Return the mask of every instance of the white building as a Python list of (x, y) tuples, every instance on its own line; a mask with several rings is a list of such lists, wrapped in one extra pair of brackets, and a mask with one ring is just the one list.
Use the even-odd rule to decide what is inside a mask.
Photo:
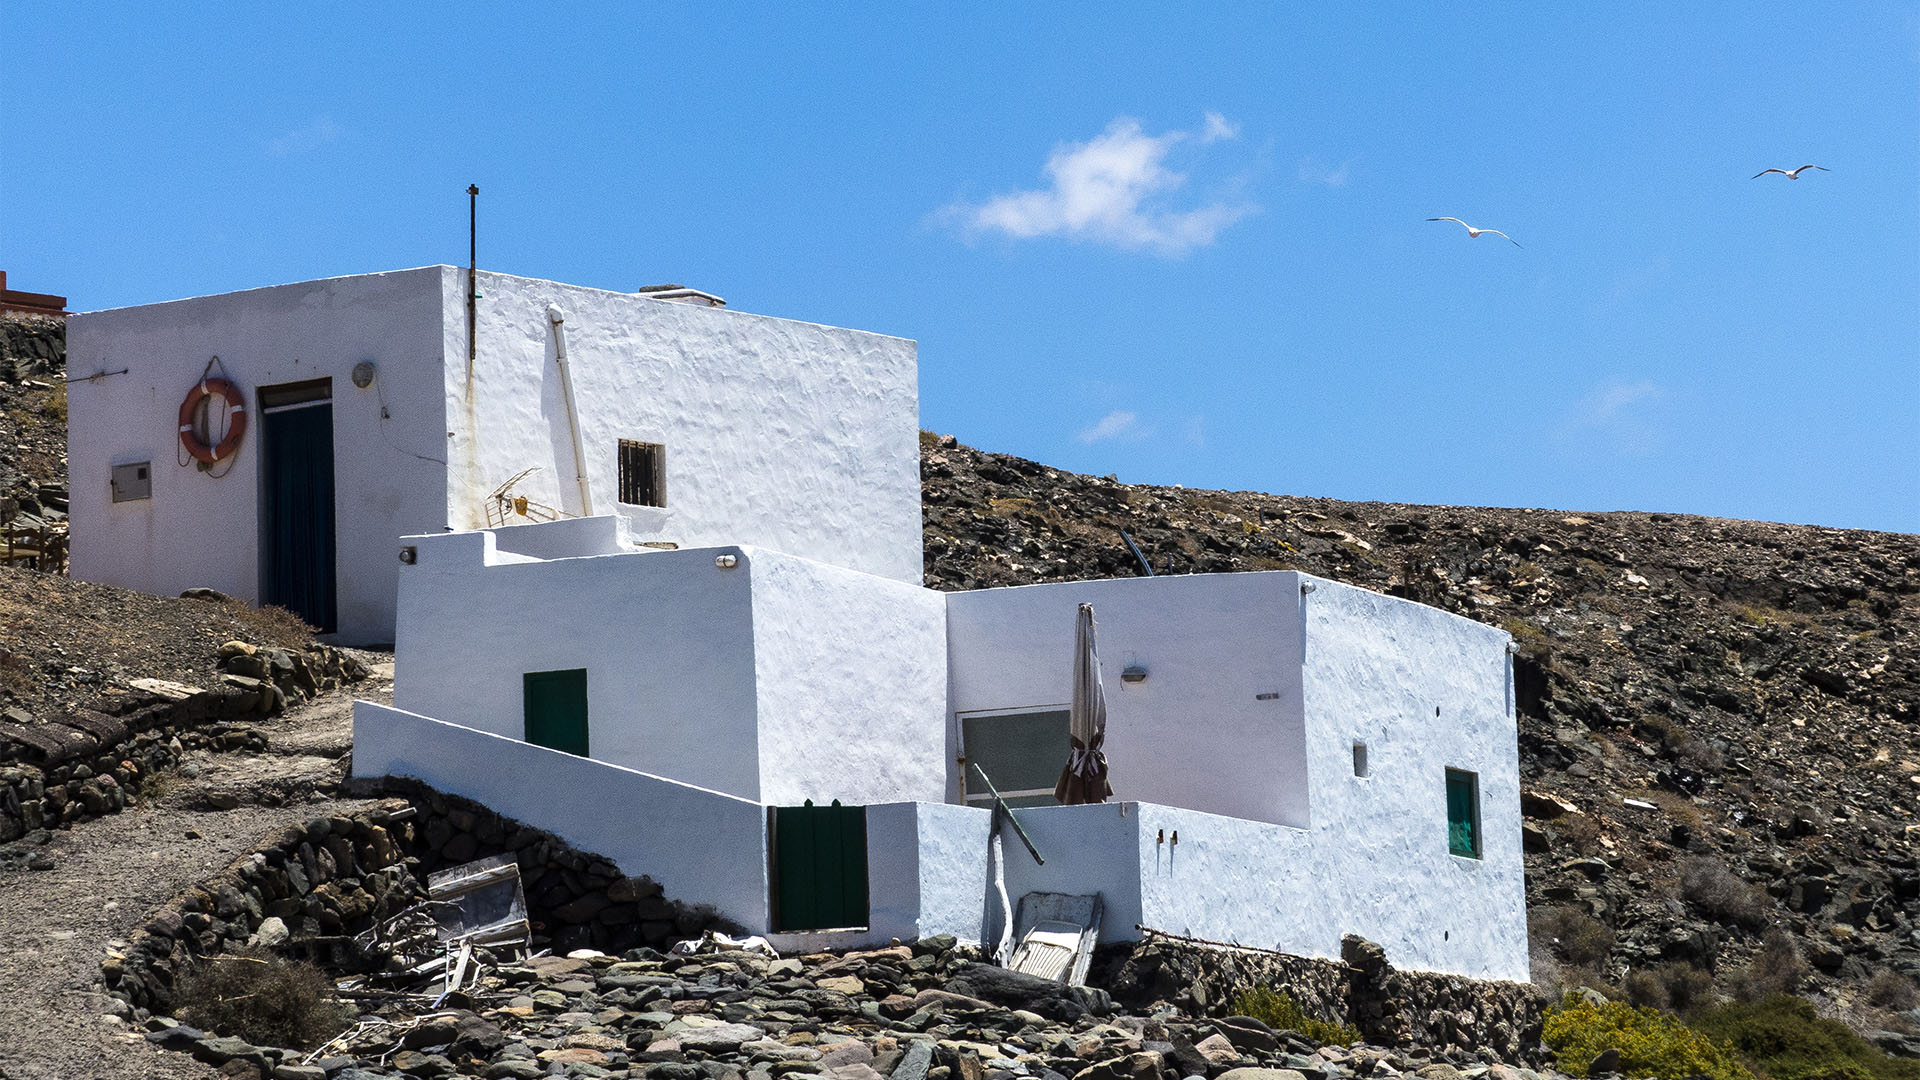
[[(523, 471), (537, 468), (508, 493), (570, 515), (618, 514), (634, 544), (756, 544), (891, 579), (917, 583), (921, 576), (916, 360), (912, 341), (655, 298), (480, 272), (470, 339), (467, 271), (438, 266), (301, 283), (73, 316), (69, 319), (69, 423), (73, 575), (164, 595), (206, 586), (249, 601), (287, 605), (348, 644), (392, 641), (399, 536), (488, 525), (491, 493)], [(182, 418), (181, 404), (207, 376), (229, 380), (246, 429), (234, 451), (201, 468), (181, 435), (217, 445), (234, 417)]]
[[(1123, 579), (944, 594), (750, 545), (635, 553), (621, 543), (615, 518), (405, 538), (394, 707), (356, 706), (355, 775), (409, 775), (555, 833), (782, 942), (847, 945), (948, 932), (978, 942), (998, 932), (986, 859), (989, 813), (970, 764), (979, 763), (1014, 803), (1045, 864), (1010, 843), (1005, 869), (1008, 890), (1101, 894), (1104, 941), (1137, 938), (1137, 926), (1318, 956), (1337, 956), (1342, 933), (1381, 942), (1401, 967), (1524, 980), (1528, 976), (1516, 734), (1506, 633), (1436, 609), (1291, 572)], [(825, 925), (809, 924), (782, 887), (781, 807), (836, 801), (863, 808), (864, 868), (840, 871), (852, 906)], [(1066, 758), (1074, 615), (1083, 600), (1097, 610), (1114, 803), (1054, 806), (1049, 790)]]
[[(1139, 927), (1332, 957), (1346, 932), (1373, 938), (1400, 966), (1506, 979), (1527, 977), (1516, 737), (1507, 634), (1434, 609), (1289, 572), (1115, 580), (943, 594), (923, 589), (915, 347), (911, 341), (549, 282), (431, 266), (72, 316), (68, 337), (72, 561), (75, 576), (166, 594), (198, 586), (292, 608), (347, 642), (397, 641), (395, 706), (356, 705), (355, 775), (409, 775), (539, 827), (783, 942), (846, 945), (944, 933), (984, 942), (999, 932), (982, 771), (1007, 794), (1046, 862), (1014, 848), (1001, 865), (1008, 891), (1101, 895), (1103, 940), (1136, 938)], [(1084, 601), (1099, 614), (1113, 803), (1052, 806), (1051, 785), (1066, 757), (1074, 615)]]

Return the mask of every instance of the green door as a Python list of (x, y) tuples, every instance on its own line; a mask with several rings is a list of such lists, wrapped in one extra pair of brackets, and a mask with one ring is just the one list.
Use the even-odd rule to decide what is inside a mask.
[(322, 632), (337, 630), (336, 591), (333, 433), (330, 401), (321, 400), (263, 410), (262, 459), (262, 604), (285, 607)]
[(587, 689), (586, 669), (563, 670), (525, 673), (523, 678), (525, 742), (581, 756), (589, 756)]
[(773, 892), (773, 929), (782, 932), (813, 931), (867, 927), (869, 921), (865, 806), (842, 806), (837, 799), (829, 806), (815, 806), (810, 799), (803, 807), (769, 807), (771, 873)]

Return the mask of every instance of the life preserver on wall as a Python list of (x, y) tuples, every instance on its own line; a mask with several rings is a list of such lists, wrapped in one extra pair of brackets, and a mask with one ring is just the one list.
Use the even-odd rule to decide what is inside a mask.
[[(192, 457), (206, 464), (215, 464), (231, 456), (237, 449), (246, 431), (245, 397), (241, 390), (226, 378), (202, 378), (181, 403), (179, 414), (179, 435), (182, 445)], [(202, 407), (216, 394), (227, 403), (228, 421), (225, 436), (215, 445), (209, 445), (202, 434)]]

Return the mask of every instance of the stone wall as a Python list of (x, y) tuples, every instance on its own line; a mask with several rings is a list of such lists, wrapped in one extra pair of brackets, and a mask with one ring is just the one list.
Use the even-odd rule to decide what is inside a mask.
[(12, 381), (27, 377), (60, 373), (66, 368), (66, 336), (64, 320), (47, 316), (7, 313), (0, 316), (0, 379)]
[(276, 654), (262, 665), (263, 679), (229, 674), (216, 689), (205, 690), (139, 679), (131, 693), (95, 699), (92, 708), (66, 713), (54, 719), (39, 719), (16, 707), (0, 710), (0, 843), (11, 842), (38, 829), (60, 827), (124, 809), (128, 797), (191, 750), (263, 750), (266, 744), (248, 722), (281, 710), (289, 697), (307, 696), (363, 675), (358, 662), (328, 646), (313, 646), (299, 655), (285, 650), (260, 650), (260, 655)]
[(550, 948), (557, 954), (583, 947), (616, 953), (642, 945), (660, 947), (722, 925), (710, 911), (665, 899), (657, 882), (626, 877), (605, 858), (573, 849), (549, 833), (531, 829), (470, 802), (401, 780), (362, 787), (360, 794), (389, 793), (379, 804), (353, 815), (315, 818), (268, 839), (257, 852), (239, 858), (212, 878), (172, 899), (132, 935), (128, 950), (106, 961), (102, 974), (111, 993), (152, 1014), (172, 1011), (175, 979), (185, 965), (245, 943), (270, 919), (279, 920), (284, 950), (315, 955), (336, 964), (350, 963), (355, 951), (344, 942), (424, 898), (426, 877), (433, 871), (491, 855), (512, 853), (520, 868), (535, 949)]
[(1120, 1003), (1136, 1008), (1160, 1000), (1195, 1015), (1221, 1017), (1233, 1014), (1235, 997), (1251, 987), (1262, 986), (1287, 994), (1311, 1017), (1358, 1028), (1369, 1043), (1390, 1047), (1422, 1047), (1490, 1054), (1504, 1062), (1539, 1058), (1543, 1000), (1530, 984), (1476, 980), (1435, 973), (1396, 971), (1376, 944), (1351, 936), (1344, 940), (1342, 961), (1321, 960), (1246, 950), (1224, 949), (1154, 937), (1137, 946), (1112, 946), (1102, 950), (1096, 975)]

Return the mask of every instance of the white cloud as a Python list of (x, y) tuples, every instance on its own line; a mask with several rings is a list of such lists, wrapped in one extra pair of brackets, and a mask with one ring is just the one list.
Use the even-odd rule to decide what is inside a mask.
[(1596, 386), (1574, 404), (1559, 433), (1562, 442), (1583, 450), (1600, 449), (1624, 456), (1643, 457), (1657, 449), (1660, 434), (1651, 417), (1652, 407), (1665, 396), (1665, 390), (1650, 381), (1627, 382), (1614, 380)]
[(309, 125), (286, 133), (267, 142), (267, 151), (271, 156), (278, 157), (309, 153), (338, 140), (345, 130), (329, 118), (322, 116)]
[(1164, 161), (1175, 146), (1190, 139), (1200, 146), (1237, 137), (1237, 128), (1217, 113), (1207, 113), (1200, 133), (1173, 131), (1153, 137), (1144, 133), (1137, 121), (1124, 117), (1114, 120), (1103, 133), (1086, 142), (1057, 145), (1043, 168), (1051, 186), (998, 196), (977, 205), (957, 203), (944, 208), (943, 215), (973, 232), (998, 232), (1014, 238), (1059, 236), (1172, 255), (1212, 243), (1223, 229), (1259, 209), (1249, 204), (1218, 201), (1185, 210), (1166, 206), (1167, 196), (1185, 185), (1187, 175), (1169, 169)]
[(1204, 128), (1199, 139), (1203, 144), (1221, 140), (1232, 140), (1239, 136), (1239, 126), (1228, 121), (1219, 113), (1210, 111), (1204, 114)]
[(1080, 432), (1078, 438), (1084, 443), (1090, 444), (1114, 438), (1131, 433), (1138, 433), (1138, 415), (1132, 411), (1115, 410), (1090, 427)]
[(1205, 433), (1204, 416), (1197, 414), (1188, 418), (1183, 427), (1183, 439), (1189, 445), (1196, 448), (1204, 448), (1206, 444)]
[(1344, 187), (1349, 183), (1352, 161), (1346, 161), (1335, 167), (1329, 165), (1310, 155), (1301, 160), (1298, 167), (1299, 181), (1333, 187)]

